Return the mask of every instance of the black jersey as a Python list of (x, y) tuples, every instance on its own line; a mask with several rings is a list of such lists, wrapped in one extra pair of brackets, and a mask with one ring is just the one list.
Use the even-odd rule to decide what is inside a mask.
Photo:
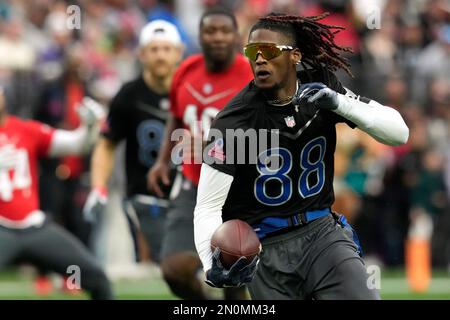
[(126, 142), (126, 158), (127, 196), (131, 196), (137, 194), (149, 194), (146, 185), (146, 177), (149, 169), (155, 162), (157, 158), (164, 132), (165, 122), (168, 116), (169, 105), (168, 94), (159, 94), (150, 89), (145, 83), (141, 76), (135, 80), (127, 83), (126, 82), (112, 101), (107, 119), (107, 124), (102, 130), (102, 135), (107, 138), (116, 143), (124, 139)]
[[(283, 106), (275, 106), (268, 104), (263, 94), (252, 81), (218, 114), (212, 125), (205, 161), (217, 170), (234, 176), (229, 193), (223, 208), (223, 221), (239, 218), (253, 224), (267, 216), (287, 216), (309, 210), (323, 209), (331, 206), (334, 201), (333, 185), (334, 165), (334, 155), (336, 144), (336, 122), (347, 122), (352, 128), (355, 125), (332, 111), (311, 107), (296, 107), (291, 104)], [(247, 155), (246, 163), (236, 164), (236, 155), (242, 155), (243, 149), (237, 150), (239, 143), (230, 144), (229, 129), (241, 129), (245, 132), (254, 128), (258, 133), (262, 129), (267, 129), (267, 132), (278, 132), (279, 140), (278, 146), (274, 148), (269, 144), (265, 150), (257, 150), (257, 156), (248, 149), (256, 144), (248, 139), (249, 135), (244, 138), (245, 151)], [(333, 74), (329, 73), (303, 71), (298, 73), (299, 83), (322, 82), (337, 92), (345, 94), (346, 91)], [(278, 164), (275, 170), (269, 165), (272, 159), (278, 159)], [(221, 137), (214, 136), (214, 130), (221, 133)], [(258, 145), (262, 136), (257, 133)], [(232, 157), (233, 164), (227, 163), (232, 160), (228, 157)]]

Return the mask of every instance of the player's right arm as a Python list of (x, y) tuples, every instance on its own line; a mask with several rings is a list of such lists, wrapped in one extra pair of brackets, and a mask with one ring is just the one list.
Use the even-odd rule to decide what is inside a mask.
[(93, 154), (91, 160), (91, 177), (90, 181), (93, 188), (98, 189), (107, 189), (107, 185), (113, 169), (114, 165), (114, 156), (116, 148), (116, 143), (105, 137), (101, 137), (98, 141), (94, 149)]
[(92, 223), (96, 222), (97, 218), (107, 203), (108, 197), (108, 182), (113, 170), (115, 157), (114, 156), (117, 143), (126, 137), (128, 118), (129, 93), (125, 85), (117, 94), (111, 102), (109, 113), (106, 121), (101, 128), (101, 136), (95, 146), (91, 159), (90, 177), (91, 189), (83, 209), (83, 215), (85, 220)]
[(90, 182), (92, 188), (83, 209), (83, 214), (86, 221), (93, 223), (106, 204), (108, 199), (108, 192), (107, 185), (114, 166), (114, 153), (116, 148), (116, 144), (110, 140), (104, 137), (101, 137), (95, 146), (91, 160), (91, 176)]
[(194, 212), (194, 232), (196, 249), (202, 262), (203, 268), (206, 273), (211, 268), (212, 264), (211, 239), (213, 234), (222, 223), (222, 208), (225, 202), (232, 183), (235, 178), (231, 175), (227, 174), (213, 168), (207, 164), (202, 164), (197, 196), (196, 206)]
[(228, 174), (214, 168), (205, 163), (202, 165), (198, 189), (196, 206), (194, 212), (194, 235), (196, 248), (202, 263), (204, 271), (206, 275), (206, 283), (214, 287), (231, 287), (240, 286), (252, 280), (256, 272), (259, 259), (255, 258), (251, 263), (248, 263), (242, 258), (235, 262), (229, 269), (225, 269), (220, 260), (220, 249), (216, 248), (214, 252), (211, 251), (211, 239), (214, 233), (223, 222), (222, 215), (222, 210), (234, 179), (233, 175)]
[(226, 130), (232, 128), (241, 120), (242, 114), (238, 112), (233, 115), (227, 115), (227, 110), (237, 110), (241, 99), (238, 95), (216, 117), (210, 129), (208, 141), (204, 154), (197, 193), (196, 206), (194, 210), (194, 235), (195, 245), (205, 272), (208, 284), (215, 287), (234, 286), (239, 286), (247, 282), (251, 281), (256, 271), (258, 259), (248, 264), (239, 259), (229, 269), (225, 269), (220, 261), (220, 249), (216, 248), (214, 252), (211, 251), (211, 240), (214, 233), (223, 222), (223, 208), (228, 197), (237, 170), (235, 158), (236, 152), (244, 150), (236, 150), (238, 144), (234, 144), (234, 150), (226, 150)]

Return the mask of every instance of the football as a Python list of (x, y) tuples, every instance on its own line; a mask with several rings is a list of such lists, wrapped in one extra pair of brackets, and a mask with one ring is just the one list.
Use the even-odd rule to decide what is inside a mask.
[(249, 264), (261, 251), (261, 244), (257, 235), (250, 225), (241, 220), (235, 219), (224, 222), (214, 233), (211, 240), (211, 250), (214, 251), (217, 247), (221, 249), (220, 259), (224, 267), (228, 269), (241, 257), (246, 257)]

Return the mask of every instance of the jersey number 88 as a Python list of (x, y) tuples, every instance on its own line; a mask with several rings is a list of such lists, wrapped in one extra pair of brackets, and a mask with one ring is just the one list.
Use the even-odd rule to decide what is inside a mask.
[[(264, 205), (273, 206), (277, 206), (286, 203), (292, 197), (293, 187), (293, 182), (290, 176), (288, 175), (292, 168), (292, 154), (288, 149), (282, 148), (272, 148), (261, 152), (258, 158), (257, 169), (260, 174), (255, 181), (254, 192), (256, 199)], [(300, 160), (301, 173), (299, 177), (298, 186), (298, 192), (302, 198), (311, 197), (321, 192), (325, 182), (325, 170), (324, 159), (326, 147), (326, 139), (322, 136), (312, 140), (306, 144), (301, 153)], [(267, 183), (274, 180), (281, 184), (280, 193), (276, 195), (269, 195), (267, 192)], [(275, 170), (269, 166), (270, 158), (276, 156), (281, 160), (279, 165)], [(311, 151), (319, 147), (319, 156), (317, 160), (313, 161), (310, 160)], [(312, 185), (308, 182), (311, 174), (316, 174), (316, 183)]]

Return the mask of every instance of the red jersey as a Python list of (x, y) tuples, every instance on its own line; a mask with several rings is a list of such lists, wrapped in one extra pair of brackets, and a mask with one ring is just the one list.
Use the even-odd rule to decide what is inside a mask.
[[(186, 59), (179, 67), (174, 76), (170, 92), (171, 112), (175, 118), (182, 120), (186, 128), (192, 132), (197, 131), (196, 128), (200, 120), (202, 128), (198, 128), (204, 133), (208, 132), (211, 122), (219, 111), (224, 108), (227, 103), (253, 79), (253, 74), (248, 60), (242, 54), (237, 54), (234, 62), (227, 70), (220, 72), (212, 73), (207, 70), (203, 55), (197, 54)], [(200, 174), (201, 164), (183, 163), (183, 175), (197, 185), (199, 180)]]
[(26, 121), (13, 116), (7, 116), (4, 123), (0, 128), (0, 216), (9, 220), (16, 221), (24, 220), (28, 215), (39, 208), (38, 181), (38, 158), (47, 156), (54, 132), (54, 129), (35, 121)]

